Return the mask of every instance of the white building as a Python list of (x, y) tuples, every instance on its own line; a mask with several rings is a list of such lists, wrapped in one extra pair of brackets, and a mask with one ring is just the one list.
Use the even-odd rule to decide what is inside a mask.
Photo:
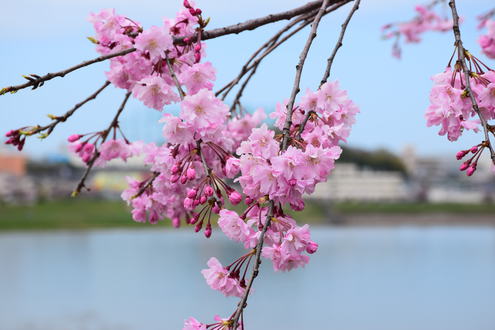
[(378, 171), (366, 169), (360, 169), (356, 164), (348, 163), (338, 163), (334, 169), (327, 182), (317, 185), (315, 192), (309, 198), (320, 199), (326, 199), (338, 201), (352, 200), (357, 201), (395, 201), (408, 199), (408, 193), (405, 181), (401, 173), (389, 171)]

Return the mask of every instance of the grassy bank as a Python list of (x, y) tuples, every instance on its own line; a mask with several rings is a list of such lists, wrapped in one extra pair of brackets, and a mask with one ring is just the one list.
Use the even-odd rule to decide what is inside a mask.
[[(120, 201), (91, 200), (83, 199), (72, 199), (68, 200), (45, 202), (30, 206), (0, 205), (0, 230), (34, 230), (57, 229), (71, 229), (78, 230), (94, 228), (113, 228), (118, 227), (137, 228), (151, 228), (151, 225), (134, 222), (126, 205)], [(382, 204), (360, 203), (338, 203), (334, 204), (314, 203), (308, 203), (305, 211), (297, 215), (298, 220), (312, 224), (325, 223), (330, 216), (335, 215), (342, 217), (351, 217), (355, 215), (385, 215), (446, 214), (463, 214), (471, 216), (495, 214), (495, 205), (491, 204), (472, 205), (468, 204), (437, 204), (415, 203)], [(169, 221), (165, 221), (156, 226), (169, 226)], [(327, 206), (331, 212), (327, 212)]]

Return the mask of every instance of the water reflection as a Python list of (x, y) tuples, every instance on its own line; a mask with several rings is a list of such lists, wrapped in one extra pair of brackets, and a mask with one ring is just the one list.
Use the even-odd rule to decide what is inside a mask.
[[(305, 270), (275, 274), (267, 261), (264, 265), (246, 314), (248, 329), (292, 330), (313, 329), (366, 330), (468, 330), (495, 330), (495, 228), (396, 227), (392, 228), (320, 228), (313, 231), (314, 239), (320, 243), (320, 249)], [(216, 234), (215, 240), (207, 240), (187, 231), (113, 231), (102, 231), (0, 234), (0, 329), (50, 329), (120, 329), (181, 329), (183, 320), (191, 315), (209, 322), (215, 313), (225, 316), (231, 313), (237, 301), (232, 298), (226, 298), (208, 289), (198, 270), (204, 268), (209, 257), (215, 255), (226, 263), (242, 253), (241, 248)]]

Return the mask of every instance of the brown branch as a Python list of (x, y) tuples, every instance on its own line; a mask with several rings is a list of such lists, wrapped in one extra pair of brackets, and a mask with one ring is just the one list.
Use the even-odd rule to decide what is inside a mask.
[[(310, 2), (302, 6), (286, 11), (274, 14), (272, 14), (233, 25), (203, 32), (202, 36), (202, 40), (207, 40), (230, 34), (236, 34), (248, 30), (253, 30), (261, 26), (283, 20), (290, 19), (294, 17), (321, 7), (323, 1), (319, 0)], [(329, 4), (337, 3), (340, 0), (325, 1)]]
[(65, 121), (74, 114), (76, 110), (77, 110), (91, 100), (94, 100), (104, 89), (110, 85), (110, 81), (106, 81), (99, 89), (89, 96), (84, 100), (78, 103), (72, 108), (63, 115), (54, 117), (52, 123), (44, 126), (36, 126), (34, 130), (29, 131), (29, 135), (32, 135), (47, 131), (43, 136), (43, 139), (50, 135), (57, 125)]
[(161, 173), (159, 172), (153, 172), (152, 176), (149, 178), (147, 180), (146, 184), (141, 187), (137, 193), (133, 196), (132, 195), (132, 199), (136, 198), (140, 196), (150, 187), (151, 187), (154, 181)]
[(495, 165), (495, 152), (491, 144), (489, 136), (490, 129), (487, 121), (482, 114), (477, 103), (475, 96), (472, 90), (470, 81), (471, 73), (467, 66), (466, 61), (466, 56), (467, 50), (464, 48), (463, 43), (461, 38), (461, 34), (459, 26), (459, 16), (457, 12), (455, 0), (450, 0), (449, 3), (452, 12), (453, 22), (453, 31), (455, 39), (455, 46), (457, 47), (459, 56), (459, 60), (458, 62), (461, 66), (465, 76), (466, 83), (465, 89), (471, 101), (473, 110), (474, 110), (480, 119), (483, 128), (486, 145), (490, 153), (491, 160)]
[(123, 51), (118, 52), (99, 57), (86, 61), (74, 66), (64, 70), (57, 72), (53, 73), (49, 73), (43, 76), (38, 76), (38, 78), (32, 78), (26, 83), (14, 86), (7, 87), (0, 90), (0, 95), (7, 93), (14, 93), (22, 89), (33, 86), (33, 90), (34, 89), (42, 85), (46, 81), (50, 80), (56, 77), (63, 77), (68, 74), (74, 71), (87, 66), (110, 59), (115, 57), (122, 56), (126, 55), (136, 50), (135, 48), (131, 48)]
[(283, 130), (283, 136), (281, 144), (281, 150), (286, 150), (288, 146), (290, 128), (292, 124), (292, 116), (294, 104), (296, 96), (300, 90), (299, 86), (303, 68), (307, 55), (311, 46), (312, 42), (316, 36), (316, 33), (319, 23), (327, 5), (329, 0), (324, 0), (322, 5), (312, 24), (312, 28), (305, 45), (299, 57), (299, 62), (296, 66), (296, 73), (294, 81), (294, 85), (291, 94), (290, 98), (287, 105), (287, 112), (286, 119)]
[[(206, 40), (215, 38), (230, 34), (236, 34), (248, 30), (252, 30), (264, 25), (276, 22), (281, 20), (290, 19), (319, 7), (323, 0), (318, 0), (290, 10), (250, 20), (237, 24), (202, 32), (201, 40)], [(24, 88), (31, 87), (36, 88), (40, 86), (46, 81), (50, 80), (56, 77), (63, 77), (69, 73), (92, 64), (110, 59), (114, 57), (123, 56), (135, 51), (135, 48), (131, 48), (122, 51), (98, 57), (91, 60), (85, 61), (68, 69), (53, 73), (49, 73), (43, 76), (31, 75), (27, 78), (28, 82), (19, 85), (7, 87), (0, 89), (0, 95), (7, 93), (14, 93)], [(173, 43), (178, 44), (183, 43), (183, 38), (175, 38)], [(332, 4), (338, 2), (338, 0), (331, 0)], [(194, 35), (192, 39), (198, 36)]]
[(232, 325), (231, 329), (237, 329), (239, 319), (243, 311), (247, 306), (247, 300), (249, 296), (251, 288), (253, 284), (254, 280), (258, 275), (259, 271), (259, 267), (261, 263), (261, 255), (264, 242), (264, 238), (267, 230), (271, 223), (271, 218), (273, 217), (274, 207), (274, 201), (269, 201), (268, 213), (266, 219), (265, 224), (261, 233), (258, 244), (256, 245), (255, 262), (253, 268), (252, 274), (245, 289), (245, 291), (232, 318)]
[(327, 64), (325, 72), (322, 79), (320, 83), (320, 88), (327, 81), (330, 75), (330, 72), (333, 62), (338, 51), (343, 44), (343, 39), (348, 25), (353, 15), (359, 8), (360, 2), (362, 0), (355, 0), (355, 2), (352, 8), (343, 24), (341, 26), (341, 31), (337, 42), (330, 56), (327, 61)]
[[(89, 161), (88, 161), (86, 169), (76, 188), (72, 194), (73, 197), (77, 196), (82, 190), (84, 188), (86, 188), (85, 181), (94, 165), (96, 160), (99, 158), (100, 154), (99, 150), (95, 146), (95, 151), (93, 155)], [(105, 142), (112, 128), (117, 127), (119, 118), (124, 109), (127, 102), (132, 92), (127, 92), (119, 108), (109, 126), (100, 134), (101, 138), (101, 143)]]

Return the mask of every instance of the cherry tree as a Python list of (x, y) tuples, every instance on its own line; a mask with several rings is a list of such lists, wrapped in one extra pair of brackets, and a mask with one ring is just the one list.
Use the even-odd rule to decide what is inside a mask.
[[(225, 295), (240, 298), (230, 315), (205, 322), (191, 317), (185, 321), (184, 329), (245, 329), (244, 312), (263, 257), (271, 262), (275, 271), (286, 271), (305, 266), (319, 245), (312, 240), (308, 224), (300, 225), (287, 211), (302, 211), (305, 207), (303, 196), (313, 193), (317, 184), (326, 181), (342, 151), (340, 144), (346, 142), (359, 110), (337, 80), (330, 80), (332, 66), (345, 37), (347, 27), (361, 4), (361, 0), (316, 0), (292, 9), (220, 28), (208, 29), (210, 18), (192, 1), (184, 0), (182, 10), (173, 18), (166, 18), (161, 24), (145, 30), (139, 23), (110, 9), (89, 15), (96, 34), (90, 38), (100, 56), (58, 72), (25, 75), (25, 83), (1, 88), (0, 95), (13, 94), (28, 88), (37, 89), (49, 84), (51, 79), (64, 77), (75, 71), (103, 61), (109, 62), (106, 80), (97, 90), (64, 114), (50, 117), (51, 121), (44, 125), (29, 125), (6, 132), (7, 142), (21, 150), (31, 136), (46, 138), (77, 111), (111, 85), (123, 90), (124, 96), (113, 118), (105, 127), (93, 132), (76, 132), (68, 137), (69, 147), (86, 165), (86, 171), (72, 193), (74, 197), (88, 189), (85, 182), (93, 168), (104, 166), (111, 160), (142, 156), (149, 173), (145, 180), (130, 179), (122, 197), (130, 207), (134, 221), (153, 224), (170, 220), (175, 228), (185, 224), (210, 239), (217, 217), (218, 230), (245, 248), (246, 252), (235, 260), (222, 260), (212, 257), (201, 272), (209, 286)], [(426, 31), (453, 32), (454, 48), (446, 69), (433, 77), (434, 84), (430, 97), (431, 104), (426, 111), (427, 126), (440, 126), (439, 134), (453, 141), (459, 139), (465, 130), (480, 132), (480, 143), (457, 152), (457, 159), (465, 159), (459, 169), (472, 176), (482, 153), (487, 150), (495, 164), (495, 153), (492, 143), (495, 127), (488, 122), (495, 119), (495, 73), (475, 55), (464, 48), (459, 27), (461, 23), (454, 0), (449, 1), (450, 15), (442, 18), (434, 9), (446, 1), (437, 0), (425, 6), (417, 6), (413, 20), (385, 25), (382, 31), (386, 39), (394, 38), (393, 55), (400, 58), (400, 41), (419, 42)], [(277, 104), (275, 110), (268, 115), (261, 109), (249, 114), (242, 105), (243, 93), (264, 59), (305, 27), (309, 27), (309, 33), (301, 49), (288, 99)], [(208, 40), (257, 28), (279, 21), (288, 21), (283, 27), (259, 46), (232, 80), (222, 87), (215, 86), (216, 71), (213, 63), (207, 61), (205, 46)], [(346, 8), (348, 12), (336, 41), (330, 50), (324, 71), (316, 89), (307, 91), (299, 98), (301, 77), (307, 56), (316, 37), (320, 21), (329, 14)], [(158, 144), (128, 140), (118, 120), (132, 96), (154, 111), (164, 112), (160, 122), (166, 143)], [(481, 52), (495, 59), (495, 12), (491, 11), (479, 17), (484, 33), (479, 40)], [(171, 103), (181, 106), (178, 116), (166, 112)], [(271, 128), (264, 121), (268, 116), (275, 121)], [(232, 102), (225, 102), (228, 95), (234, 95)]]

